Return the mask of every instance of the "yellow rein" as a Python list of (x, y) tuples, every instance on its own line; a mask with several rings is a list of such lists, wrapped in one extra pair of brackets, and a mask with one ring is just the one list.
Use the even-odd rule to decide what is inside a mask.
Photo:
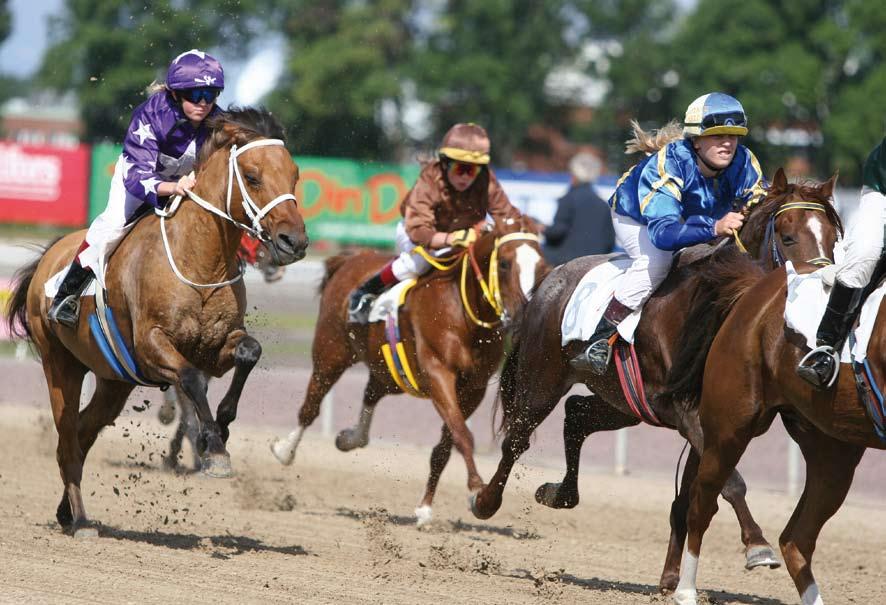
[[(505, 235), (496, 239), (489, 263), (489, 270), (488, 283), (481, 273), (475, 274), (484, 298), (500, 319), (504, 313), (504, 306), (501, 293), (497, 259), (500, 246), (513, 241), (529, 241), (540, 242), (539, 238), (536, 234), (519, 232)], [(468, 267), (471, 262), (472, 251), (468, 250), (445, 258), (437, 258), (428, 253), (423, 247), (419, 246), (414, 250), (435, 268), (443, 272), (453, 270), (460, 260), (462, 266), (460, 284), (460, 293), (463, 306), (470, 320), (476, 325), (489, 329), (494, 329), (502, 323), (501, 319), (494, 322), (486, 322), (478, 318), (469, 304), (467, 293), (467, 277)]]

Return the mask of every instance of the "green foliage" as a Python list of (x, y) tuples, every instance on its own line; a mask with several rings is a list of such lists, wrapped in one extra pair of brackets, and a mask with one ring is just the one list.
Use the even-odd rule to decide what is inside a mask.
[(11, 31), (11, 12), (8, 5), (8, 0), (0, 0), (0, 45), (6, 39)]

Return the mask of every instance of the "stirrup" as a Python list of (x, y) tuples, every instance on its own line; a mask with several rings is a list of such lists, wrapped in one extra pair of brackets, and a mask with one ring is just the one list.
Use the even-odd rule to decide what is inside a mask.
[(48, 318), (52, 321), (56, 322), (71, 328), (76, 328), (78, 324), (80, 309), (79, 295), (73, 294), (67, 296), (57, 303), (51, 306), (48, 313)]
[(583, 351), (578, 355), (569, 361), (570, 365), (577, 370), (583, 370), (590, 369), (595, 375), (605, 375), (612, 357), (613, 349), (609, 342), (609, 338), (602, 338), (593, 342)]
[(359, 299), (356, 305), (349, 306), (348, 313), (349, 323), (367, 324), (372, 306), (372, 303), (378, 296), (368, 293), (364, 293)]
[[(829, 345), (822, 345), (813, 349), (802, 358), (797, 367), (797, 372), (799, 376), (814, 386), (821, 389), (830, 388), (836, 381), (839, 374), (840, 364), (840, 356), (834, 348)], [(831, 360), (833, 364), (830, 378), (826, 384), (815, 383), (811, 380), (813, 372), (816, 377), (822, 377), (815, 369), (815, 364), (820, 360), (819, 355), (823, 355)]]

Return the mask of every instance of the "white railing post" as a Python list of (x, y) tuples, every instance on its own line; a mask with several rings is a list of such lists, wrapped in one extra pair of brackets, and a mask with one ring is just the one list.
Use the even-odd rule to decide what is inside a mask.
[(614, 473), (619, 476), (626, 475), (628, 471), (627, 468), (628, 441), (627, 428), (621, 428), (616, 433), (616, 439), (614, 451)]
[(800, 490), (800, 468), (801, 452), (799, 446), (789, 437), (787, 437), (788, 446), (787, 449), (787, 491), (789, 496), (794, 497), (798, 497)]
[(320, 417), (321, 423), (321, 432), (324, 437), (328, 437), (332, 436), (334, 428), (334, 393), (333, 389), (330, 389), (321, 402), (321, 413)]

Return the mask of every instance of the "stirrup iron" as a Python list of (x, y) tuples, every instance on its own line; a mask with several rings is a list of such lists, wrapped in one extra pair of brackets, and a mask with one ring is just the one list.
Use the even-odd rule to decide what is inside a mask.
[(834, 364), (834, 369), (831, 377), (827, 384), (824, 388), (831, 388), (836, 381), (839, 374), (841, 362), (840, 361), (840, 355), (834, 348), (829, 345), (823, 345), (815, 348), (808, 352), (799, 362), (798, 368), (811, 368), (811, 364), (807, 365), (812, 359), (819, 354), (824, 354), (831, 358)]

